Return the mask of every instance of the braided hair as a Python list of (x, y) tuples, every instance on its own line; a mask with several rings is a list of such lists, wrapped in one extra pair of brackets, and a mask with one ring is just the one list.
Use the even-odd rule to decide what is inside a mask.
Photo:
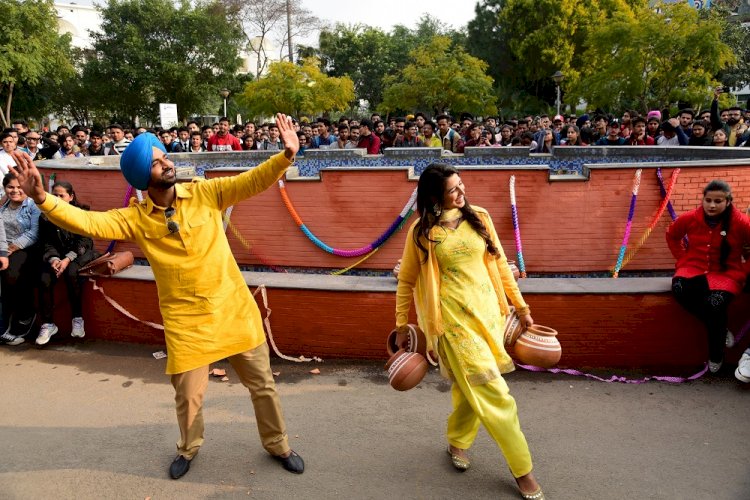
[(731, 247), (728, 241), (728, 236), (730, 229), (734, 208), (732, 201), (732, 196), (731, 189), (728, 183), (722, 180), (713, 180), (703, 189), (703, 196), (712, 191), (719, 191), (725, 193), (727, 202), (727, 206), (720, 216), (720, 225), (722, 240), (720, 250), (720, 267), (722, 271), (726, 271), (726, 262), (731, 251)]

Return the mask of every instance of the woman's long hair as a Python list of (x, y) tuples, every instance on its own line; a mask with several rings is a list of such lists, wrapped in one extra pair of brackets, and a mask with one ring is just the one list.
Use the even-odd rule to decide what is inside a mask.
[(728, 183), (722, 180), (712, 180), (703, 190), (703, 197), (710, 191), (719, 191), (725, 193), (727, 202), (727, 206), (723, 213), (719, 216), (720, 220), (722, 239), (720, 250), (720, 267), (722, 271), (726, 271), (726, 261), (730, 253), (731, 249), (728, 239), (734, 207), (732, 203), (732, 197), (731, 188)]
[(69, 182), (63, 181), (56, 181), (52, 187), (52, 191), (56, 187), (60, 187), (64, 189), (73, 199), (69, 202), (70, 205), (86, 210), (90, 209), (89, 205), (81, 204), (78, 199), (73, 187)]
[[(413, 236), (417, 246), (424, 254), (424, 263), (427, 259), (427, 249), (422, 242), (422, 238), (429, 242), (440, 243), (430, 238), (430, 230), (439, 223), (440, 214), (443, 210), (442, 205), (445, 194), (445, 187), (447, 179), (459, 173), (457, 169), (449, 165), (434, 163), (428, 166), (419, 177), (417, 195), (417, 211), (420, 217), (415, 228)], [(477, 214), (471, 207), (467, 199), (460, 209), (462, 216), (485, 241), (488, 252), (495, 256), (499, 256), (499, 251), (492, 241), (488, 231)]]

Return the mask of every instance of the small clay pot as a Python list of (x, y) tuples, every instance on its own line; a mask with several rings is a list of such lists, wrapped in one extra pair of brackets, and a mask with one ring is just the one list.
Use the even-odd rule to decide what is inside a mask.
[(515, 307), (511, 306), (510, 309), (510, 313), (506, 318), (504, 337), (504, 344), (506, 349), (512, 348), (523, 331), (520, 319), (516, 311)]
[(400, 270), (401, 263), (401, 259), (400, 258), (394, 267), (392, 272), (394, 277), (397, 279), (398, 279), (398, 275)]
[(518, 337), (514, 347), (514, 353), (516, 358), (523, 364), (546, 368), (550, 368), (554, 366), (559, 362), (562, 352), (561, 345), (556, 337), (558, 332), (551, 328), (544, 326), (535, 324), (530, 327)]
[(428, 370), (428, 363), (424, 356), (416, 352), (407, 352), (403, 348), (394, 353), (384, 367), (388, 373), (390, 386), (399, 391), (407, 391), (418, 385), (422, 381)]
[(510, 260), (509, 259), (508, 264), (512, 272), (515, 279), (518, 280), (520, 277), (520, 271), (515, 262), (515, 261)]
[(395, 329), (390, 332), (387, 338), (387, 343), (386, 345), (389, 356), (393, 356), (399, 349), (403, 349), (409, 352), (417, 352), (424, 356), (426, 355), (427, 343), (425, 335), (417, 325), (412, 324), (408, 324), (407, 342), (403, 345), (396, 345), (397, 330)]

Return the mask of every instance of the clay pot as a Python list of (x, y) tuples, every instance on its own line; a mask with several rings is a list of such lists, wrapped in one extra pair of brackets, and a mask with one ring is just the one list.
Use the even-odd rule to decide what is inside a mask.
[(400, 270), (401, 263), (401, 259), (400, 258), (394, 267), (392, 272), (394, 277), (397, 279), (398, 279), (398, 275)]
[(557, 338), (557, 331), (551, 328), (544, 326), (535, 324), (530, 327), (518, 337), (514, 347), (514, 352), (517, 359), (523, 364), (531, 365), (546, 368), (550, 368), (554, 366), (559, 362), (562, 352), (561, 346)]
[(407, 342), (403, 345), (396, 345), (397, 329), (392, 330), (388, 336), (386, 345), (389, 356), (393, 356), (399, 349), (403, 349), (408, 352), (416, 352), (424, 356), (426, 355), (427, 343), (425, 335), (417, 325), (412, 324), (408, 324)]
[(509, 259), (508, 264), (512, 272), (515, 279), (518, 280), (520, 277), (520, 271), (515, 262), (515, 261), (510, 260)]
[(399, 391), (407, 391), (418, 385), (422, 381), (428, 370), (428, 363), (424, 356), (415, 352), (408, 352), (402, 349), (393, 354), (385, 366), (386, 371), (387, 369), (390, 384), (393, 388)]
[(510, 313), (506, 318), (504, 337), (504, 343), (506, 350), (513, 346), (522, 333), (522, 325), (519, 317), (514, 307), (510, 306)]

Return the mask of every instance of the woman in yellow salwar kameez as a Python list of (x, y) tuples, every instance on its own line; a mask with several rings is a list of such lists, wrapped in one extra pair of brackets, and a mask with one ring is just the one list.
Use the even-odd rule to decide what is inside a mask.
[(452, 411), (447, 424), (448, 453), (455, 468), (463, 472), (471, 466), (466, 451), (472, 444), (482, 423), (501, 449), (524, 499), (542, 500), (544, 496), (533, 474), (531, 456), (519, 423), (516, 404), (501, 374), (512, 371), (515, 366), (502, 345), (505, 320), (510, 311), (506, 295), (515, 306), (524, 328), (534, 323), (518, 288), (488, 213), (479, 207), (471, 207), (465, 198), (465, 189), (456, 169), (446, 165), (432, 164), (421, 174), (418, 185), (417, 208), (420, 217), (412, 226), (407, 237), (398, 278), (396, 317), (399, 346), (404, 341), (409, 309), (413, 295), (420, 326), (427, 336), (428, 343), (439, 356), (441, 372), (452, 380)]

